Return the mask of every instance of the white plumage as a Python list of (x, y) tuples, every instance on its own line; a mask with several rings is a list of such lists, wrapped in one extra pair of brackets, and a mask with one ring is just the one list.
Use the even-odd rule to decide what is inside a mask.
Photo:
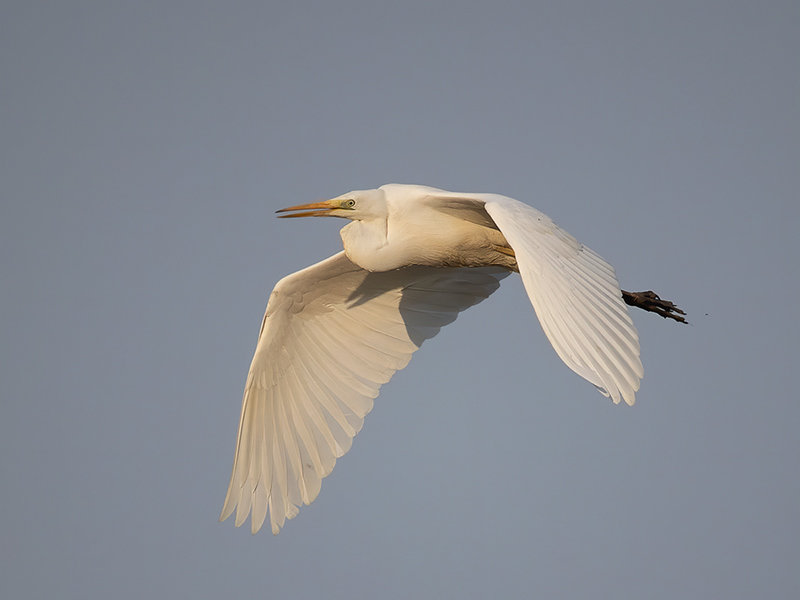
[(532, 207), (501, 195), (456, 193), (423, 186), (391, 184), (374, 190), (355, 191), (327, 201), (280, 210), (302, 212), (285, 216), (334, 216), (352, 219), (341, 231), (345, 251), (282, 279), (271, 294), (245, 387), (234, 464), (221, 521), (236, 511), (235, 524), (240, 526), (252, 512), (251, 531), (258, 532), (268, 512), (273, 533), (317, 497), (322, 479), (330, 473), (337, 459), (348, 451), (382, 385), (408, 364), (413, 352), (466, 309), (490, 296), (509, 273), (518, 270), (544, 331), (559, 356), (572, 369), (617, 403), (633, 404), (643, 374), (637, 332), (629, 316), (612, 266)]

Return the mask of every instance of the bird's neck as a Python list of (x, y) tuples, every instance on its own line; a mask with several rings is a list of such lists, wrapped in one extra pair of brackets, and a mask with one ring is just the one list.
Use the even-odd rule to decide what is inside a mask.
[(386, 219), (355, 220), (341, 229), (340, 233), (346, 255), (354, 263), (367, 271), (380, 272), (395, 269), (403, 264), (397, 260), (401, 257), (385, 251), (388, 244)]

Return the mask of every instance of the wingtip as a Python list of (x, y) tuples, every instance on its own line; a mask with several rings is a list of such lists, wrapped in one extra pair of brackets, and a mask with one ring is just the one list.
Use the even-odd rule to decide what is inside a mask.
[(228, 519), (231, 515), (235, 506), (230, 506), (228, 501), (226, 500), (221, 510), (219, 518), (219, 522), (223, 522)]

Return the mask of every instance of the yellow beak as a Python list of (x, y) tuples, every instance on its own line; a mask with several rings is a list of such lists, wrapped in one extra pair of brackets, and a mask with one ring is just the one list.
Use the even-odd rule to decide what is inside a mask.
[(279, 218), (310, 217), (323, 216), (332, 216), (329, 211), (340, 208), (339, 201), (327, 200), (321, 202), (298, 205), (277, 210), (276, 213), (292, 211), (307, 211), (293, 214), (279, 215)]

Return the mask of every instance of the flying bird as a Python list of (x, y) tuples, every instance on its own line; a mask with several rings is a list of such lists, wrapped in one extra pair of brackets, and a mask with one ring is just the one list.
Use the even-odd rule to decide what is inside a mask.
[(251, 532), (257, 533), (268, 514), (274, 534), (320, 493), (321, 481), (348, 450), (382, 385), (407, 365), (413, 352), (463, 311), (489, 297), (507, 275), (518, 271), (546, 336), (563, 362), (615, 403), (633, 404), (643, 374), (638, 335), (626, 308), (627, 303), (685, 323), (682, 310), (650, 291), (636, 293), (621, 291), (613, 267), (535, 208), (506, 196), (486, 193), (459, 193), (418, 185), (388, 184), (377, 189), (353, 191), (330, 200), (281, 209), (282, 217), (337, 217), (351, 220), (341, 230), (344, 251), (281, 279), (270, 295), (244, 391), (233, 469), (220, 521), (235, 513), (236, 527), (251, 515)]

